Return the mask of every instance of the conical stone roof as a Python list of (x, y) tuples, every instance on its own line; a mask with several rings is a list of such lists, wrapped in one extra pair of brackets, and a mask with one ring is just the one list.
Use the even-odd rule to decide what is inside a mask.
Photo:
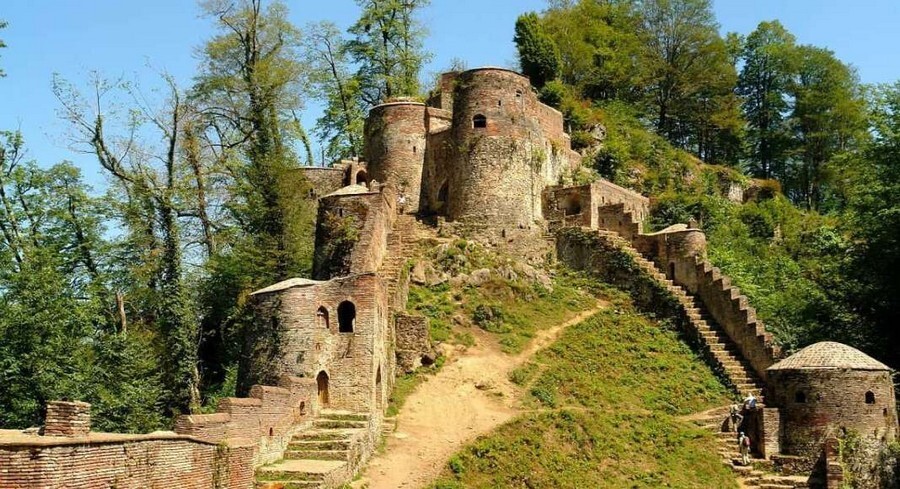
[(344, 187), (333, 192), (325, 196), (325, 198), (330, 197), (346, 195), (354, 195), (370, 193), (369, 188), (363, 185), (357, 184), (353, 184)]
[(818, 369), (884, 370), (890, 370), (889, 367), (860, 351), (852, 347), (836, 342), (821, 342), (806, 347), (785, 359), (771, 366), (766, 370), (795, 370)]

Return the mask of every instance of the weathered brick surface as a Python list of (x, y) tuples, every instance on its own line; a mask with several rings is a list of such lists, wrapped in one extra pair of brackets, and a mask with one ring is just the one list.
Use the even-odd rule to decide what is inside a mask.
[(424, 104), (416, 102), (394, 102), (376, 106), (370, 112), (365, 124), (365, 152), (370, 178), (394, 186), (399, 194), (406, 198), (405, 212), (417, 212), (419, 208), (422, 175), (426, 151), (426, 108)]
[[(322, 280), (354, 274), (369, 273), (377, 271), (381, 266), (386, 249), (387, 241), (396, 213), (396, 193), (393, 187), (388, 185), (377, 185), (367, 192), (362, 186), (357, 193), (334, 194), (320, 199), (317, 220), (313, 275), (315, 279)], [(341, 240), (348, 240), (351, 235), (354, 240), (347, 246), (334, 246)]]
[(78, 436), (87, 435), (90, 431), (91, 427), (90, 416), (90, 404), (82, 402), (52, 401), (46, 405), (46, 414), (43, 432), (44, 436)]
[[(256, 295), (261, 319), (256, 330), (248, 332), (247, 361), (241, 370), (241, 384), (271, 384), (271, 379), (286, 375), (315, 379), (323, 371), (328, 378), (328, 403), (324, 407), (362, 412), (376, 411), (376, 387), (380, 390), (378, 399), (386, 399), (388, 382), (383, 382), (377, 387), (378, 371), (388, 365), (386, 355), (388, 306), (383, 280), (374, 274), (362, 274), (299, 286), (295, 286)], [(352, 333), (339, 331), (339, 305), (344, 302), (353, 303), (356, 313)], [(318, 315), (320, 308), (328, 314)]]
[(243, 447), (231, 449), (224, 445), (219, 446), (169, 434), (152, 435), (117, 435), (118, 439), (108, 440), (99, 435), (57, 440), (38, 437), (34, 441), (11, 444), (0, 442), (0, 489), (167, 489), (171, 488), (192, 489), (249, 489), (253, 487), (253, 447)]
[(407, 373), (412, 372), (421, 365), (422, 357), (432, 350), (428, 327), (428, 319), (423, 316), (416, 316), (404, 314), (398, 314), (395, 319), (395, 350), (397, 358), (398, 368)]
[[(540, 231), (542, 227), (541, 193), (546, 185), (555, 183), (562, 173), (580, 160), (580, 156), (571, 150), (569, 138), (563, 130), (562, 117), (559, 112), (538, 102), (527, 78), (505, 69), (483, 68), (443, 77), (439, 95), (429, 102), (443, 110), (452, 109), (452, 123), (449, 131), (439, 116), (428, 119), (438, 121), (429, 132), (429, 151), (425, 160), (423, 200), (429, 210), (442, 212), (452, 221), (460, 221), (478, 225), (467, 229), (480, 235), (496, 237), (516, 229)], [(474, 127), (475, 116), (486, 118), (485, 127)], [(447, 102), (452, 88), (452, 104)]]
[(176, 418), (175, 432), (213, 443), (219, 443), (231, 439), (240, 439), (257, 448), (253, 460), (255, 467), (280, 459), (292, 437), (299, 431), (309, 428), (319, 411), (316, 383), (314, 379), (283, 376), (279, 381), (279, 386), (267, 386), (257, 385), (250, 387), (249, 398), (225, 398), (220, 400), (217, 413), (201, 415), (183, 415)]
[(649, 199), (637, 193), (604, 180), (600, 180), (587, 185), (568, 187), (557, 186), (547, 187), (543, 193), (543, 214), (551, 230), (567, 226), (581, 226), (616, 231), (632, 240), (641, 230), (641, 223), (649, 214)]
[[(781, 451), (785, 454), (817, 458), (828, 435), (840, 435), (844, 430), (857, 432), (862, 438), (869, 438), (876, 441), (891, 441), (897, 438), (897, 420), (893, 385), (888, 371), (869, 371), (826, 369), (795, 370), (769, 370), (767, 403), (780, 409), (781, 417)], [(874, 402), (870, 404), (865, 401), (867, 392), (874, 394)]]

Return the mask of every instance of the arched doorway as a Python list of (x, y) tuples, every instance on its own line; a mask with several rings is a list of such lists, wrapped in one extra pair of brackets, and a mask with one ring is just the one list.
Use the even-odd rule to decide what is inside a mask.
[(324, 371), (320, 371), (316, 378), (317, 383), (317, 387), (318, 399), (320, 407), (325, 407), (329, 405), (329, 378), (328, 374)]
[(365, 170), (360, 170), (356, 173), (355, 177), (355, 181), (354, 183), (361, 185), (366, 185), (368, 184), (368, 180), (367, 173)]
[(449, 182), (445, 181), (441, 186), (439, 190), (437, 198), (440, 212), (445, 213), (447, 210), (447, 206), (449, 198)]
[(568, 194), (563, 200), (560, 207), (564, 210), (564, 215), (568, 216), (580, 214), (582, 211), (581, 198), (580, 194)]

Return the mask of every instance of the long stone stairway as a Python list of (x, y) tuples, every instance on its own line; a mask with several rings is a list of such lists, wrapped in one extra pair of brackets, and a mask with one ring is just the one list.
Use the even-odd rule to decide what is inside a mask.
[(676, 298), (690, 320), (690, 326), (704, 350), (708, 353), (736, 391), (740, 394), (752, 393), (761, 398), (764, 385), (749, 363), (742, 356), (738, 347), (721, 327), (716, 323), (705, 309), (701, 301), (673, 282), (652, 262), (644, 257), (616, 232), (600, 230), (599, 234), (631, 256), (637, 265), (662, 285)]
[(424, 224), (417, 220), (413, 214), (399, 214), (388, 237), (386, 254), (379, 272), (385, 281), (392, 304), (399, 306), (397, 310), (405, 309), (405, 304), (394, 303), (398, 298), (398, 289), (403, 285), (404, 277), (409, 259), (417, 254), (420, 239), (434, 237), (435, 232)]
[(365, 437), (370, 415), (340, 411), (323, 410), (318, 418), (314, 421), (313, 428), (296, 435), (289, 444), (282, 460), (259, 468), (256, 472), (256, 489), (286, 489), (333, 488), (349, 479), (353, 472), (353, 468), (358, 462), (359, 445)]

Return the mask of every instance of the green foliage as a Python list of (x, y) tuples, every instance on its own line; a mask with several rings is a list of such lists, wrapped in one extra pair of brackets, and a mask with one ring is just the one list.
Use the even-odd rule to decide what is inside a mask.
[(671, 487), (734, 487), (734, 477), (721, 464), (711, 435), (675, 417), (727, 402), (725, 390), (710, 371), (675, 334), (633, 313), (627, 304), (619, 303), (616, 311), (610, 309), (568, 329), (551, 347), (540, 352), (533, 362), (512, 373), (526, 386), (537, 373), (530, 390), (529, 401), (547, 409), (523, 415), (478, 439), (453, 456), (446, 475), (432, 487)]
[(513, 40), (517, 47), (520, 65), (524, 74), (529, 77), (530, 81), (536, 88), (541, 89), (549, 82), (557, 78), (560, 68), (560, 56), (554, 40), (545, 33), (537, 13), (530, 12), (519, 16), (515, 25), (515, 34)]
[(423, 65), (430, 59), (430, 54), (422, 47), (426, 31), (420, 22), (415, 18), (418, 12), (428, 4), (428, 0), (356, 0), (361, 9), (360, 17), (347, 31), (354, 37), (345, 45), (351, 59), (358, 64), (357, 78), (361, 99), (369, 108), (395, 97), (412, 97), (420, 95), (419, 76)]
[[(8, 25), (8, 23), (0, 19), (0, 29), (5, 29)], [(8, 47), (5, 44), (2, 39), (0, 39), (0, 49)], [(4, 77), (6, 76), (5, 72), (1, 69), (0, 70), (0, 78)]]

